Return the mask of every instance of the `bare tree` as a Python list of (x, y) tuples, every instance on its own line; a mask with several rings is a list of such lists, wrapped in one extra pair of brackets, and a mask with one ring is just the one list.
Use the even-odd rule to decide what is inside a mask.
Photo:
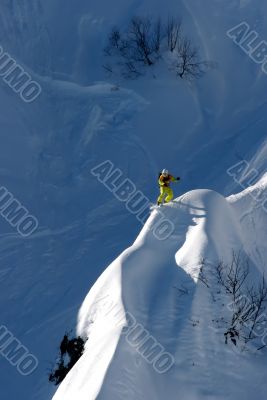
[(174, 286), (172, 287), (176, 289), (177, 289), (179, 296), (180, 297), (184, 295), (188, 295), (189, 293), (188, 287), (187, 289), (184, 285), (180, 285), (180, 287)]
[(126, 60), (125, 62), (121, 64), (121, 70), (123, 77), (127, 79), (132, 78), (136, 78), (142, 75), (142, 74), (140, 71), (140, 70), (135, 62), (131, 60)]
[(112, 64), (111, 66), (109, 63), (105, 63), (104, 65), (103, 63), (103, 67), (107, 74), (111, 75), (113, 72)]
[(205, 273), (205, 268), (207, 265), (205, 257), (200, 260), (200, 268), (198, 276), (198, 280), (202, 282), (203, 284), (209, 288), (210, 287), (209, 284), (207, 277)]
[(183, 37), (179, 42), (177, 50), (177, 59), (175, 63), (175, 68), (177, 75), (181, 78), (185, 78), (189, 79), (194, 78), (198, 78), (202, 77), (206, 70), (209, 65), (209, 63), (205, 61), (200, 60), (198, 51), (196, 47), (194, 47), (190, 39)]
[(108, 41), (106, 46), (104, 49), (104, 53), (109, 56), (116, 50), (119, 52), (120, 52), (121, 44), (121, 34), (120, 30), (116, 27), (113, 27), (108, 37)]
[[(117, 64), (120, 66), (122, 74), (126, 77), (136, 77), (141, 74), (142, 66), (149, 66), (153, 65), (159, 56), (162, 37), (162, 25), (160, 17), (156, 22), (147, 17), (139, 17), (135, 16), (131, 20), (127, 29), (122, 33), (117, 27), (113, 28), (109, 36), (107, 45), (104, 51), (107, 56), (116, 56), (118, 60)], [(104, 65), (104, 67), (110, 73), (110, 65), (108, 64)]]
[[(264, 277), (262, 283), (257, 289), (250, 288), (236, 300), (233, 307), (233, 311), (231, 323), (225, 334), (226, 344), (228, 336), (236, 346), (236, 338), (242, 338), (245, 343), (254, 340), (254, 341), (264, 336), (266, 323), (267, 323), (267, 312), (266, 308), (267, 296), (267, 288)], [(261, 348), (266, 347), (265, 343)]]
[[(246, 261), (242, 260), (240, 254), (237, 255), (233, 254), (233, 258), (230, 266), (227, 266), (222, 263), (219, 263), (216, 269), (217, 282), (225, 289), (226, 293), (230, 295), (231, 299), (231, 303), (229, 309), (231, 312), (231, 319), (229, 322), (229, 326), (224, 334), (225, 338), (225, 343), (228, 343), (228, 337), (236, 345), (238, 339), (243, 339), (244, 343), (263, 337), (265, 332), (264, 326), (267, 322), (267, 310), (266, 306), (267, 300), (267, 287), (264, 275), (262, 281), (256, 288), (253, 286), (248, 287), (247, 285), (249, 273), (249, 264), (247, 260)], [(266, 345), (259, 347), (261, 348), (266, 346)]]
[(265, 323), (267, 322), (266, 308), (267, 296), (267, 288), (265, 278), (263, 275), (262, 283), (259, 286), (257, 291), (251, 291), (250, 296), (250, 301), (253, 306), (253, 315), (252, 315), (249, 333), (247, 337), (247, 341), (252, 339), (255, 338), (255, 332), (259, 332), (261, 330), (257, 328), (259, 328)]
[(152, 58), (154, 50), (153, 42), (152, 37), (152, 23), (149, 18), (135, 17), (131, 20), (128, 36), (128, 47), (132, 50), (131, 54), (136, 61), (140, 61), (149, 66), (153, 65), (153, 58)]
[(239, 296), (240, 298), (242, 288), (249, 274), (249, 265), (247, 259), (245, 262), (241, 260), (240, 254), (233, 253), (232, 260), (230, 266), (225, 266), (223, 262), (219, 263), (216, 269), (218, 282), (223, 286), (228, 294), (232, 295), (234, 303)]
[[(162, 46), (163, 39), (167, 38), (168, 50), (174, 54), (172, 57), (173, 62), (172, 66), (180, 78), (188, 78), (186, 79), (198, 78), (203, 75), (209, 63), (200, 60), (198, 52), (189, 39), (182, 37), (181, 21), (177, 18), (173, 17), (169, 17), (165, 30), (159, 17), (156, 21), (148, 17), (135, 16), (131, 19), (127, 28), (123, 32), (115, 26), (111, 31), (109, 36), (107, 45), (104, 50), (106, 56), (113, 56), (116, 64), (122, 70), (120, 71), (126, 78), (136, 77), (142, 74), (144, 67), (154, 65), (161, 56)], [(105, 70), (110, 73), (114, 70), (109, 62), (104, 65)]]
[(162, 23), (160, 18), (157, 18), (159, 19), (155, 22), (152, 35), (152, 45), (153, 51), (159, 54), (160, 50), (161, 42), (163, 38), (163, 36)]
[(181, 36), (182, 29), (182, 25), (181, 21), (177, 18), (173, 17), (169, 17), (167, 22), (166, 29), (167, 40), (168, 48), (171, 52), (173, 52), (178, 44), (179, 41)]

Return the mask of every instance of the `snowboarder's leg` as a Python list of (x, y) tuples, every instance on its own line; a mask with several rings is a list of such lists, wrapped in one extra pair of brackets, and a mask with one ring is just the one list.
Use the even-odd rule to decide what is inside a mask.
[(164, 187), (160, 187), (160, 194), (158, 198), (157, 203), (158, 205), (162, 203), (163, 202), (164, 198), (166, 195), (166, 189), (168, 188)]
[(173, 192), (171, 188), (168, 187), (164, 189), (166, 189), (167, 196), (165, 200), (166, 203), (170, 202), (173, 198)]

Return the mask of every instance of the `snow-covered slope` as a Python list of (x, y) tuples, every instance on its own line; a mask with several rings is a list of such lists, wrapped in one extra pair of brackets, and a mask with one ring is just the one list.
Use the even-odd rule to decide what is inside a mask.
[[(159, 169), (166, 167), (183, 178), (175, 190), (176, 196), (196, 188), (210, 188), (228, 196), (241, 191), (240, 185), (227, 173), (227, 169), (240, 160), (248, 160), (261, 178), (266, 170), (266, 75), (226, 34), (227, 30), (244, 20), (265, 40), (267, 36), (266, 12), (267, 6), (265, 0), (205, 0), (205, 5), (195, 0), (99, 0), (95, 2), (84, 0), (8, 0), (0, 3), (0, 46), (41, 85), (42, 93), (34, 103), (27, 104), (0, 78), (1, 183), (39, 220), (39, 230), (26, 239), (20, 237), (4, 218), (0, 218), (0, 323), (6, 326), (21, 343), (38, 358), (39, 365), (32, 375), (24, 377), (4, 358), (0, 358), (0, 375), (5, 385), (1, 393), (4, 399), (43, 400), (51, 398), (55, 390), (48, 382), (47, 375), (54, 362), (60, 341), (65, 331), (76, 328), (77, 313), (89, 289), (104, 270), (136, 237), (142, 225), (89, 171), (107, 158), (154, 203), (158, 191), (156, 180)], [(158, 68), (136, 81), (128, 81), (106, 76), (103, 69), (103, 49), (109, 29), (115, 25), (125, 27), (132, 15), (149, 15), (156, 16), (180, 15), (183, 20), (184, 31), (200, 49), (203, 58), (215, 62), (217, 66), (199, 81), (189, 84)], [(259, 270), (264, 270), (265, 244), (260, 237), (266, 234), (265, 215), (260, 207), (243, 217), (252, 201), (244, 192), (240, 197), (230, 199), (237, 217), (241, 219), (242, 242)], [(183, 261), (189, 265), (192, 243), (194, 248), (199, 244), (193, 239), (202, 235), (202, 225), (198, 223), (183, 247)], [(206, 242), (211, 257), (216, 256), (216, 244), (209, 245), (213, 232)], [(195, 254), (206, 252), (201, 243)], [(216, 213), (217, 226), (224, 222)], [(115, 341), (110, 348), (109, 358), (116, 345)], [(108, 357), (102, 367), (103, 372), (108, 362)], [(179, 246), (177, 242), (174, 247), (178, 252)]]
[[(123, 252), (105, 271), (90, 291), (79, 313), (78, 334), (89, 337), (84, 354), (68, 375), (53, 398), (55, 400), (91, 400), (98, 399), (109, 400), (128, 399), (132, 400), (153, 398), (159, 400), (181, 398), (187, 400), (252, 398), (255, 384), (260, 384), (256, 397), (263, 400), (267, 389), (265, 364), (267, 359), (266, 354), (256, 357), (234, 352), (232, 348), (225, 345), (223, 334), (215, 329), (214, 321), (222, 317), (220, 306), (222, 302), (227, 302), (227, 297), (222, 295), (215, 301), (217, 287), (214, 273), (218, 262), (222, 260), (227, 264), (231, 262), (233, 253), (245, 252), (246, 247), (242, 239), (239, 221), (231, 205), (218, 193), (208, 190), (195, 190), (184, 195), (162, 209), (165, 217), (173, 221), (176, 226), (170, 237), (162, 241), (155, 237), (154, 228), (161, 217), (159, 210), (153, 211), (148, 221), (132, 246)], [(163, 360), (163, 364), (169, 367), (161, 371), (156, 364), (147, 361), (140, 350), (144, 341), (144, 330), (155, 338), (170, 356), (171, 360)], [(266, 245), (262, 239), (262, 244), (266, 250)], [(203, 257), (206, 263), (203, 268)], [(205, 273), (205, 284), (202, 282)]]
[(257, 183), (249, 187), (242, 192), (236, 195), (232, 195), (227, 199), (234, 209), (240, 221), (241, 228), (244, 245), (248, 254), (258, 267), (262, 273), (266, 272), (266, 266), (267, 248), (266, 244), (267, 230), (266, 220), (267, 216), (267, 175), (265, 174)]

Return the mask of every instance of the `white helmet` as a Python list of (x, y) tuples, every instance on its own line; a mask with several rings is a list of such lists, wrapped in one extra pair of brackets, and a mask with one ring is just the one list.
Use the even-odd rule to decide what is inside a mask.
[(164, 176), (168, 176), (169, 175), (169, 171), (167, 169), (163, 169), (162, 172), (163, 177)]

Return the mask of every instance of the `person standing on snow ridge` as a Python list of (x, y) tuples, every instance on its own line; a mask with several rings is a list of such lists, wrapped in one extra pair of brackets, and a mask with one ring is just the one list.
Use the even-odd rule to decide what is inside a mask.
[(159, 175), (158, 181), (160, 188), (160, 194), (158, 198), (157, 203), (158, 206), (165, 201), (167, 203), (171, 201), (173, 197), (173, 192), (171, 188), (169, 186), (170, 182), (179, 181), (180, 177), (175, 178), (171, 175), (170, 175), (168, 170), (167, 169), (163, 169), (163, 170)]

